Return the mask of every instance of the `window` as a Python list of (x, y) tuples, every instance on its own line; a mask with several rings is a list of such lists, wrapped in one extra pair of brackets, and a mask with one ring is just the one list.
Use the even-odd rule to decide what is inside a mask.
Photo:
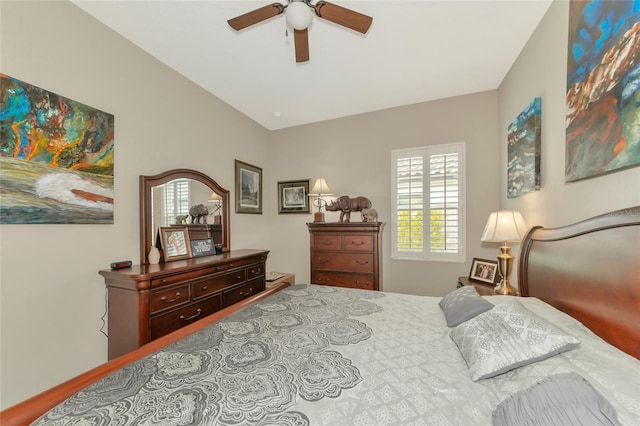
[(464, 262), (464, 188), (465, 184), (464, 143), (455, 143), (392, 151), (392, 258), (399, 259), (454, 261)]
[(172, 224), (176, 223), (176, 215), (188, 215), (191, 202), (190, 189), (190, 181), (187, 179), (177, 179), (167, 183), (163, 187), (163, 226), (169, 226)]
[[(188, 215), (191, 204), (191, 183), (189, 179), (175, 179), (161, 186), (158, 191), (151, 191), (151, 205), (155, 206), (157, 202), (153, 199), (157, 196), (160, 200), (159, 203), (163, 208), (159, 211), (157, 217), (155, 211), (152, 217), (152, 229), (156, 230), (156, 227), (166, 227), (176, 223), (176, 216), (181, 215)], [(156, 225), (157, 221), (161, 224)]]

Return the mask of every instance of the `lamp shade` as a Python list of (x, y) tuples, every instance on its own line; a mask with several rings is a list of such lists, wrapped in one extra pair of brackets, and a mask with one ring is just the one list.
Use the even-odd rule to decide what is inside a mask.
[(332, 195), (331, 191), (327, 184), (325, 179), (323, 178), (317, 178), (311, 191), (308, 195), (313, 196)]
[(209, 197), (208, 202), (214, 202), (221, 201), (222, 199), (222, 197), (218, 194), (214, 192), (213, 192), (211, 196)]
[(310, 26), (313, 16), (313, 12), (309, 6), (302, 1), (293, 1), (287, 6), (286, 13), (286, 21), (289, 26), (297, 30), (302, 30), (306, 29)]
[(494, 242), (521, 241), (527, 230), (526, 224), (520, 212), (516, 211), (503, 210), (496, 212), (492, 212), (489, 217), (482, 236), (481, 241), (488, 242)]

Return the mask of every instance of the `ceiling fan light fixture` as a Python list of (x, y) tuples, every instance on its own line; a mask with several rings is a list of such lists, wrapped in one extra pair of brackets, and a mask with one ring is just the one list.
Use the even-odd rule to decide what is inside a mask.
[(313, 11), (305, 2), (301, 1), (293, 1), (286, 7), (286, 21), (288, 25), (294, 29), (298, 30), (302, 30), (307, 29), (310, 25), (313, 18)]

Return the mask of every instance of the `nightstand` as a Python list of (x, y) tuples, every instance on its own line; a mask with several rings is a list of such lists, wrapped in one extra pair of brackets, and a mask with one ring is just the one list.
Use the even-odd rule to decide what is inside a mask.
[(465, 276), (459, 276), (457, 283), (457, 288), (460, 288), (464, 286), (471, 285), (475, 287), (477, 292), (481, 295), (495, 295), (494, 289), (493, 285), (483, 283), (469, 280), (469, 278)]
[[(270, 289), (281, 284), (286, 284), (291, 286), (295, 285), (295, 275), (289, 273), (271, 272), (267, 272), (266, 277), (266, 289)], [(271, 277), (278, 277), (276, 278), (270, 281)]]

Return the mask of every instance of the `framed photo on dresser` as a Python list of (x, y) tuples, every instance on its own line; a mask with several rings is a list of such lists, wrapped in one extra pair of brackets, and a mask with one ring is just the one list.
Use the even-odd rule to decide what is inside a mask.
[(473, 258), (473, 260), (469, 276), (469, 280), (478, 281), (490, 284), (496, 284), (499, 276), (498, 272), (497, 261), (487, 260), (485, 259)]
[(186, 227), (161, 227), (160, 230), (163, 250), (164, 252), (164, 260), (167, 261), (182, 259), (191, 257), (191, 249), (188, 232)]

